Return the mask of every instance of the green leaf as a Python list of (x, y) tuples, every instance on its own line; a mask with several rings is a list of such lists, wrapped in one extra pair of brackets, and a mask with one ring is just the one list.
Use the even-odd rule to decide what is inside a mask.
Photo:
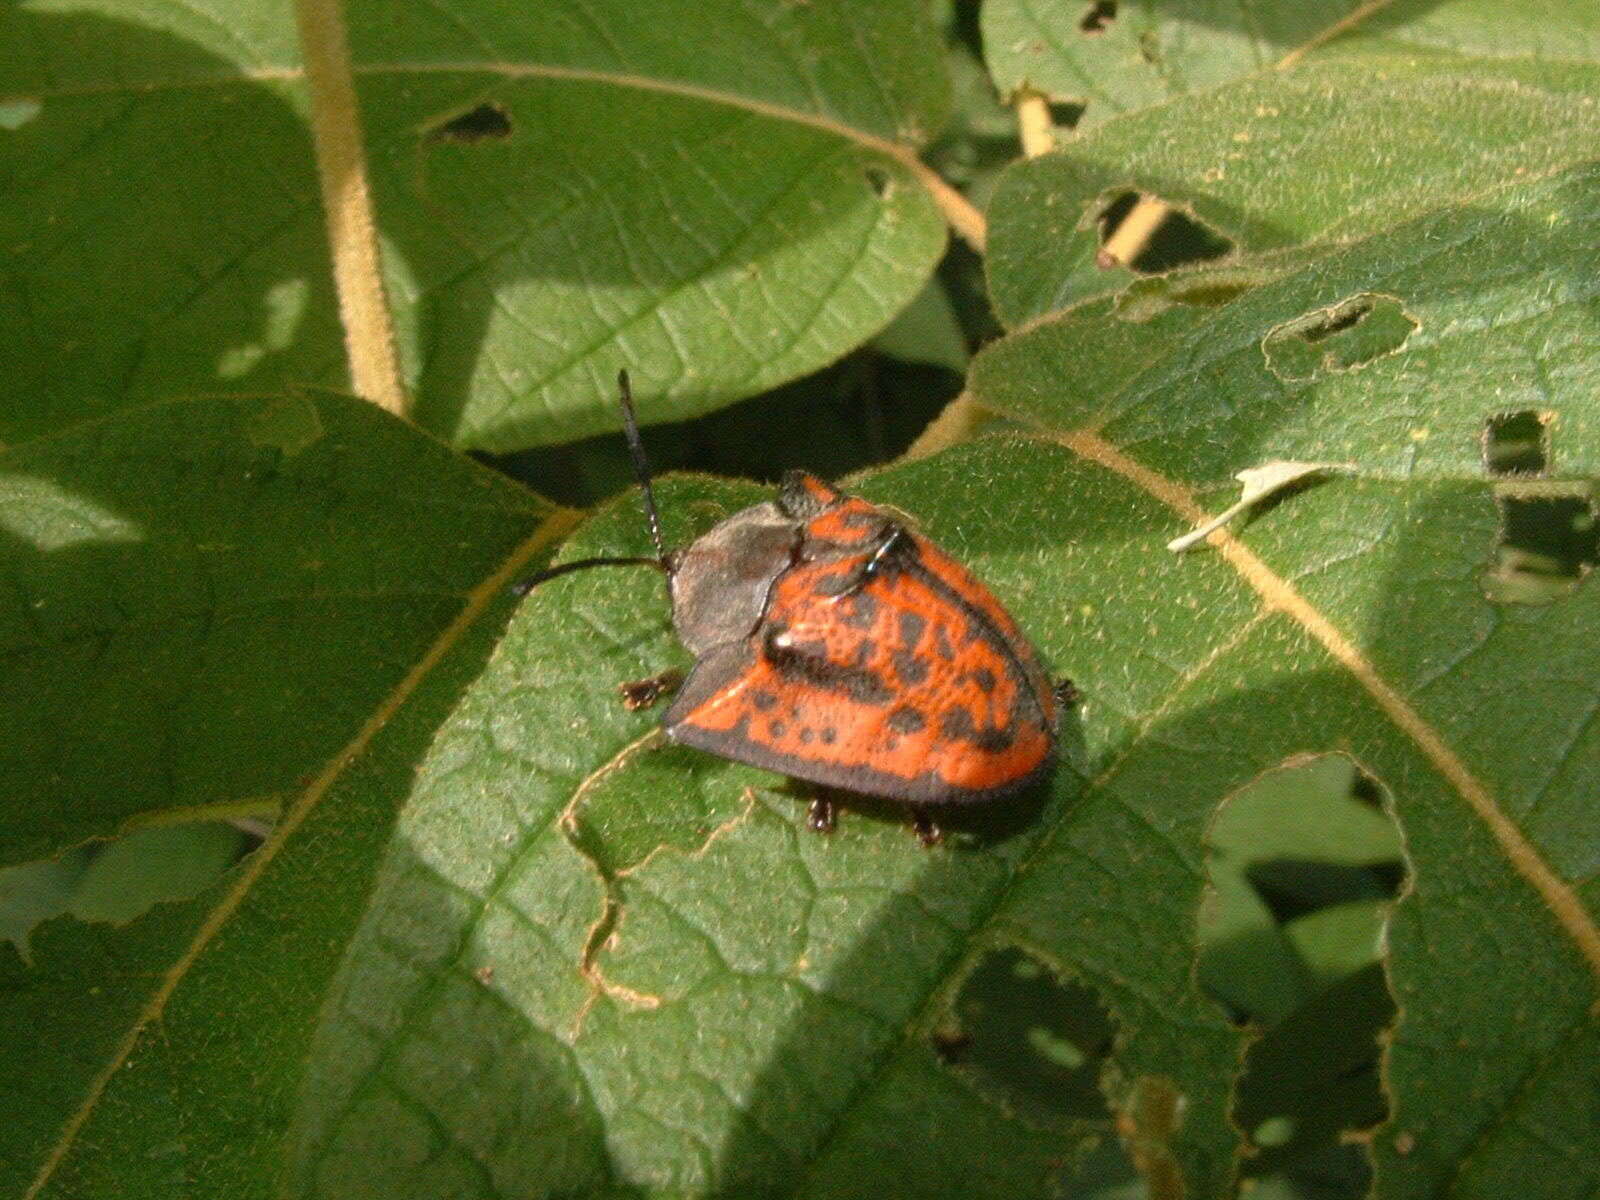
[(1316, 3), (1294, 2), (1255, 6), (1226, 1), (1201, 4), (1179, 4), (1166, 0), (1124, 0), (1120, 4), (1093, 0), (987, 0), (982, 10), (985, 57), (1001, 93), (1038, 92), (1057, 102), (1083, 105), (1082, 126), (1097, 124), (1120, 114), (1205, 89), (1274, 64), (1291, 51), (1326, 33), (1362, 5), (1356, 0)]
[[(914, 151), (944, 124), (950, 103), (941, 47), (920, 2), (781, 4), (559, 0), (514, 9), (474, 0), (427, 8), (370, 1), (349, 6), (349, 36), (371, 185), (398, 337), (418, 421), (458, 445), (502, 450), (566, 440), (617, 426), (611, 383), (619, 365), (631, 369), (646, 421), (696, 416), (824, 365), (877, 332), (921, 290), (944, 244), (944, 223)], [(260, 10), (215, 0), (171, 11), (108, 2), (88, 10), (14, 12), (0, 56), (0, 94), (17, 98), (0, 141), (0, 240), (9, 246), (0, 322), (11, 399), (0, 405), (0, 439), (23, 440), (135, 402), (203, 391), (257, 393), (307, 381), (343, 383), (344, 358), (306, 116), (308, 102), (288, 6)]]
[(960, 374), (965, 372), (969, 359), (966, 343), (947, 292), (936, 281), (924, 289), (874, 341), (874, 349), (907, 362), (918, 362), (945, 367)]
[[(147, 405), (0, 456), (8, 595), (3, 685), (8, 729), (4, 853), (18, 859), (112, 830), (128, 820), (229, 813), (268, 794), (283, 799), (282, 817), (265, 846), (192, 902), (160, 903), (119, 930), (60, 917), (34, 930), (31, 967), (0, 946), (8, 1054), (0, 1089), (15, 1100), (0, 1156), (0, 1186), (17, 1193), (35, 1181), (46, 1195), (267, 1193), (316, 1011), (370, 886), (371, 876), (424, 746), (485, 659), (513, 602), (507, 587), (573, 519), (363, 402), (326, 394), (292, 399), (216, 399)], [(127, 917), (131, 881), (110, 878), (116, 850), (84, 878), (83, 915)], [(170, 872), (140, 884), (171, 897), (177, 884)]]
[[(131, 411), (0, 455), (0, 541), (12, 586), (0, 602), (0, 642), (4, 647), (0, 723), (8, 732), (0, 786), (14, 801), (0, 812), (0, 856), (10, 863), (45, 857), (87, 838), (112, 834), (134, 818), (174, 810), (200, 814), (292, 792), (350, 738), (460, 608), (464, 596), (551, 507), (362, 403), (330, 394), (292, 399), (178, 401)], [(318, 436), (285, 449), (264, 431), (288, 404)]]
[[(1594, 868), (1600, 848), (1588, 809), (1600, 757), (1592, 717), (1600, 698), (1600, 594), (1587, 585), (1542, 608), (1491, 603), (1483, 579), (1498, 539), (1498, 483), (1484, 454), (1489, 418), (1508, 410), (1535, 409), (1547, 429), (1549, 468), (1562, 476), (1593, 477), (1596, 290), (1583, 263), (1600, 233), (1600, 170), (1588, 164), (1476, 195), (1269, 272), (1271, 280), (1220, 306), (1174, 304), (1135, 324), (1109, 299), (1083, 303), (1011, 336), (979, 356), (971, 384), (976, 403), (1046, 431), (1131, 490), (1163, 501), (1167, 516), (1130, 535), (1142, 548), (1125, 571), (1166, 585), (1161, 609), (1210, 601), (1199, 560), (1162, 549), (1167, 539), (1234, 496), (1233, 472), (1273, 459), (1338, 462), (1339, 472), (1265, 510), (1215, 555), (1264, 606), (1217, 648), (1210, 675), (1235, 681), (1237, 719), (1209, 715), (1196, 767), (1220, 798), (1234, 758), (1343, 748), (1392, 795), (1412, 882), (1388, 925), (1385, 962), (1399, 1011), (1384, 1063), (1391, 1117), (1373, 1143), (1378, 1195), (1559, 1196), (1587, 1186), (1596, 1143), (1591, 1081), (1596, 1039), (1593, 1009), (1600, 959)], [(1310, 372), (1286, 371), (1273, 350), (1288, 333), (1323, 346)], [(1396, 312), (1373, 355), (1365, 319)]]
[(1159, 197), (1233, 244), (1236, 255), (1254, 255), (1317, 240), (1337, 241), (1383, 231), (1440, 205), (1459, 204), (1494, 186), (1588, 160), (1600, 135), (1600, 50), (1581, 62), (1560, 63), (1508, 58), (1354, 56), (1285, 73), (1261, 74), (1169, 106), (1132, 113), (1078, 138), (1061, 152), (1016, 165), (1003, 176), (992, 201), (989, 273), (996, 311), (1009, 327), (1122, 288), (1135, 276), (1128, 268), (1097, 266), (1101, 217), (1116, 198), (1138, 191)]
[[(1481, 481), (1487, 478), (1484, 441), (1489, 418), (1518, 410), (1556, 411), (1547, 427), (1553, 473), (1569, 476), (1600, 473), (1600, 409), (1566, 399), (1582, 395), (1597, 368), (1591, 337), (1597, 307), (1595, 275), (1581, 267), (1600, 225), (1600, 167), (1587, 165), (1450, 204), (1349, 245), (1330, 247), (1221, 308), (1177, 303), (1143, 320), (1119, 319), (1115, 298), (1087, 301), (996, 345), (975, 362), (972, 383), (986, 408), (1060, 430), (1092, 426), (1157, 470), (1202, 486), (1223, 485), (1238, 470), (1273, 460), (1327, 462), (1369, 478)], [(1297, 343), (1307, 368), (1286, 369), (1287, 346)]]
[[(950, 818), (947, 845), (926, 852), (896, 814), (847, 813), (829, 840), (802, 830), (803, 801), (769, 775), (695, 754), (650, 749), (654, 714), (623, 709), (616, 684), (681, 664), (657, 580), (641, 570), (569, 576), (533, 593), (491, 665), (436, 742), (322, 1023), (294, 1139), (291, 1182), (295, 1194), (435, 1193), (450, 1186), (522, 1196), (637, 1188), (742, 1194), (1046, 1194), (1075, 1138), (1041, 1131), (942, 1065), (933, 1043), (962, 979), (994, 950), (1016, 946), (1099, 994), (1117, 1031), (1112, 1107), (1152, 1117), (1149, 1153), (1178, 1161), (1203, 1194), (1222, 1190), (1235, 1152), (1224, 1085), (1239, 1056), (1237, 1036), (1192, 990), (1193, 927), (1202, 889), (1203, 825), (1226, 780), (1194, 776), (1191, 752), (1138, 729), (1249, 615), (1252, 599), (1221, 564), (1195, 559), (1213, 602), (1175, 605), (1126, 567), (1160, 508), (1128, 494), (1048, 445), (1001, 440), (873, 477), (863, 491), (908, 512), (990, 581), (1050, 658), (1089, 691), (1071, 757), (1048, 793)], [(660, 495), (675, 544), (761, 493), (683, 480)], [(567, 554), (634, 553), (646, 544), (635, 504), (591, 525)], [(1164, 653), (1130, 671), (1107, 650), (1155, 643)], [(1150, 756), (1105, 782), (1085, 782), (1136, 744)], [(1125, 580), (1118, 603), (1100, 604), (1096, 580)], [(1166, 1146), (1160, 1114), (1180, 1107), (1182, 1127)]]

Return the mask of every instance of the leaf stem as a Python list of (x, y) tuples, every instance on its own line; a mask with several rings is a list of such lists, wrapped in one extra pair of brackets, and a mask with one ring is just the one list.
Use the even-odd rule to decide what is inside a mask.
[(357, 394), (402, 417), (408, 408), (384, 285), (361, 130), (340, 0), (296, 0), (295, 9), (311, 104), (311, 126), (326, 219), (336, 289), (344, 331), (352, 387)]
[(1015, 101), (1019, 138), (1024, 156), (1031, 159), (1050, 152), (1056, 148), (1055, 130), (1047, 99), (1043, 94), (1029, 90), (1022, 92)]

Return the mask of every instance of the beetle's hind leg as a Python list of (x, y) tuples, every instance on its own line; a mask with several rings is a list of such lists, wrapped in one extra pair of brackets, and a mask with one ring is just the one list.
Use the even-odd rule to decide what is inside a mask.
[(810, 800), (807, 811), (806, 826), (811, 831), (822, 834), (832, 834), (837, 826), (837, 808), (832, 798), (824, 793), (818, 792)]
[(927, 848), (932, 848), (942, 843), (945, 834), (926, 808), (916, 805), (907, 805), (912, 819), (912, 828), (922, 845)]

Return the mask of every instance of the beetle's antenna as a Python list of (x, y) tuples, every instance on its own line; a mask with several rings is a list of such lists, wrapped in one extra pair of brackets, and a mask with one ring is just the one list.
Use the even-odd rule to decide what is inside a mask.
[(654, 500), (649, 466), (640, 435), (632, 402), (630, 381), (627, 369), (620, 369), (618, 375), (619, 399), (624, 419), (624, 429), (636, 477), (640, 486), (649, 529), (660, 563), (666, 564), (667, 553)]
[(634, 556), (608, 556), (579, 560), (551, 567), (515, 584), (512, 589), (517, 596), (524, 596), (546, 581), (574, 571), (601, 566), (648, 565), (669, 573), (668, 556), (652, 491), (649, 466), (642, 443), (632, 402), (628, 372), (624, 369), (618, 373), (619, 399), (624, 419), (624, 429), (635, 474), (641, 489), (648, 526), (657, 554), (654, 558)]
[(539, 585), (549, 580), (577, 570), (601, 566), (647, 565), (665, 570), (663, 560), (647, 557), (597, 557), (566, 563), (551, 567), (513, 585), (512, 592), (519, 596), (525, 596)]

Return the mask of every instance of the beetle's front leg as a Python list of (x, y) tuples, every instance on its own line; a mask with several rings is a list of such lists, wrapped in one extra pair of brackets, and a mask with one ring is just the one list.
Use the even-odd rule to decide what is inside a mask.
[(684, 673), (674, 667), (648, 679), (621, 683), (619, 689), (624, 706), (631, 712), (651, 707), (665, 696), (675, 692), (684, 680)]

